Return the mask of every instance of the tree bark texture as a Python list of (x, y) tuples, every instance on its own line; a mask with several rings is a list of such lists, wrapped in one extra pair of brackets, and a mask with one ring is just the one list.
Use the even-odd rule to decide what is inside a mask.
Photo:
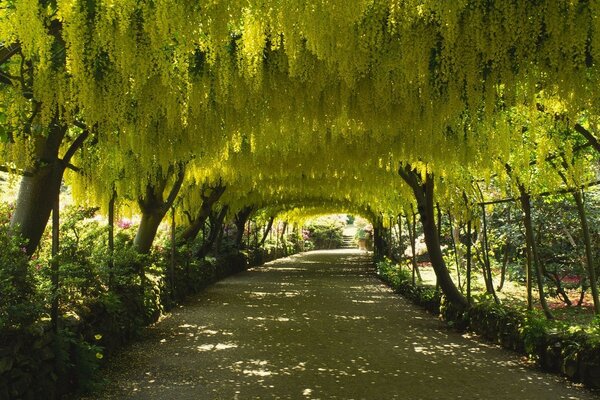
[(23, 176), (18, 193), (15, 210), (11, 219), (11, 227), (23, 237), (27, 242), (25, 246), (27, 254), (31, 256), (37, 248), (49, 219), (55, 200), (59, 193), (65, 166), (59, 158), (59, 149), (67, 129), (64, 125), (51, 124), (47, 138), (37, 137), (35, 141), (38, 145), (33, 167), (27, 175)]
[(406, 164), (399, 167), (399, 174), (412, 190), (415, 196), (416, 201), (424, 232), (425, 241), (429, 256), (439, 284), (443, 292), (449, 301), (458, 308), (467, 308), (468, 304), (466, 299), (460, 292), (454, 283), (451, 277), (444, 260), (439, 241), (438, 230), (435, 223), (434, 198), (434, 176), (430, 173), (426, 173), (424, 181), (420, 174), (409, 165), (411, 164)]
[(241, 249), (243, 245), (243, 237), (246, 223), (250, 217), (253, 211), (253, 206), (246, 206), (239, 211), (235, 216), (234, 221), (237, 231), (236, 230), (235, 244), (238, 249)]
[(531, 212), (530, 196), (522, 185), (519, 185), (521, 206), (522, 206), (524, 214), (524, 222), (526, 234), (526, 239), (528, 262), (529, 265), (533, 264), (536, 277), (540, 300), (544, 313), (548, 319), (554, 319), (546, 301), (543, 280), (543, 273), (542, 268), (537, 251), (537, 246), (534, 236)]
[(138, 203), (142, 214), (141, 221), (134, 239), (134, 246), (138, 253), (147, 255), (150, 251), (158, 228), (162, 220), (169, 209), (173, 204), (183, 182), (184, 176), (184, 171), (182, 167), (178, 172), (169, 194), (166, 200), (163, 199), (163, 193), (168, 181), (168, 176), (162, 177), (154, 184), (147, 184), (145, 195), (138, 199)]
[[(195, 239), (204, 225), (211, 212), (213, 206), (222, 196), (225, 191), (225, 186), (219, 185), (211, 188), (203, 188), (201, 197), (202, 199), (202, 204), (195, 218), (191, 222), (189, 226), (179, 235), (179, 239), (180, 243), (192, 241)], [(210, 194), (204, 193), (210, 189)]]

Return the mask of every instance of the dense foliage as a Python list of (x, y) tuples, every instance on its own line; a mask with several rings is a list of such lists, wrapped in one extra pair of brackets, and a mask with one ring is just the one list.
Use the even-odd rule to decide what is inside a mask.
[[(308, 216), (337, 212), (361, 215), (369, 220), (375, 255), (410, 264), (412, 283), (420, 279), (420, 263), (430, 261), (441, 293), (460, 313), (468, 309), (478, 284), (497, 302), (495, 275), (523, 282), (529, 310), (540, 306), (548, 320), (553, 318), (548, 294), (569, 303), (569, 288), (581, 289), (581, 305), (589, 289), (595, 312), (600, 314), (598, 287), (597, 197), (600, 114), (600, 5), (588, 0), (461, 0), (361, 0), (348, 7), (347, 1), (253, 0), (242, 1), (7, 0), (0, 7), (0, 170), (20, 178), (20, 189), (9, 220), (2, 221), (2, 296), (9, 299), (1, 308), (2, 324), (18, 331), (48, 317), (54, 330), (65, 321), (79, 322), (100, 315), (110, 319), (109, 327), (133, 321), (123, 332), (153, 318), (179, 296), (215, 274), (203, 268), (207, 256), (243, 251), (258, 263), (266, 254), (281, 255), (303, 248), (304, 232), (318, 248), (338, 245), (338, 227), (313, 225), (303, 232), (301, 226)], [(67, 185), (77, 205), (50, 239), (45, 227), (64, 195)], [(134, 229), (114, 232), (118, 217), (135, 218)], [(68, 336), (95, 346), (91, 329)], [(169, 218), (172, 232), (161, 232), (160, 224)], [(482, 282), (464, 277), (479, 270)], [(89, 220), (97, 211), (108, 223)]]
[[(394, 212), (410, 202), (410, 192), (398, 187), (397, 164), (404, 161), (443, 177), (441, 191), (449, 206), (453, 185), (467, 190), (468, 176), (486, 177), (504, 170), (504, 163), (510, 161), (513, 175), (534, 193), (539, 183), (554, 185), (559, 179), (540, 169), (540, 178), (530, 179), (529, 153), (541, 160), (559, 146), (568, 156), (578, 144), (573, 127), (578, 123), (595, 130), (596, 91), (596, 60), (599, 44), (595, 5), (581, 1), (465, 1), (448, 4), (435, 1), (362, 1), (349, 8), (343, 2), (251, 1), (240, 3), (216, 0), (205, 7), (191, 1), (137, 2), (26, 0), (8, 3), (0, 12), (0, 35), (3, 39), (2, 71), (5, 83), (0, 106), (4, 130), (2, 152), (10, 168), (30, 168), (38, 154), (32, 153), (33, 143), (43, 144), (55, 122), (66, 128), (57, 137), (63, 153), (76, 144), (85, 150), (74, 156), (82, 173), (67, 176), (78, 199), (90, 200), (104, 208), (115, 190), (120, 203), (136, 200), (152, 184), (184, 165), (187, 170), (179, 216), (200, 206), (198, 193), (185, 188), (221, 179), (228, 188), (227, 201), (236, 208), (249, 204), (259, 205), (313, 201), (323, 204), (347, 201), (357, 211)], [(571, 167), (583, 178), (586, 163), (577, 160)], [(556, 135), (556, 124), (569, 134)], [(85, 145), (76, 141), (86, 135)]]
[[(9, 217), (10, 210), (3, 205), (0, 223), (0, 237), (3, 248), (0, 254), (0, 292), (3, 300), (0, 304), (0, 399), (27, 398), (54, 398), (71, 391), (85, 392), (98, 386), (97, 368), (106, 355), (138, 335), (142, 327), (157, 320), (159, 316), (190, 294), (198, 291), (218, 279), (246, 268), (248, 259), (224, 239), (220, 250), (216, 249), (208, 257), (200, 258), (194, 255), (194, 248), (200, 246), (203, 239), (180, 248), (172, 255), (168, 232), (163, 230), (151, 255), (140, 255), (131, 246), (136, 226), (127, 220), (120, 221), (115, 240), (115, 248), (111, 263), (108, 250), (106, 222), (95, 216), (96, 210), (74, 207), (64, 209), (61, 227), (61, 250), (54, 260), (51, 256), (48, 239), (32, 259), (28, 258), (18, 237), (10, 234)], [(281, 244), (273, 250), (260, 255), (260, 262), (300, 250)], [(51, 318), (53, 300), (58, 297), (58, 327), (54, 327)], [(52, 282), (54, 261), (58, 261), (58, 288)], [(291, 241), (291, 234), (283, 236), (285, 243)], [(257, 253), (261, 249), (249, 249)]]
[(311, 242), (313, 249), (330, 249), (339, 248), (344, 245), (343, 238), (343, 230), (346, 225), (345, 216), (341, 218), (335, 215), (317, 218), (307, 222), (304, 227), (306, 234), (306, 239)]

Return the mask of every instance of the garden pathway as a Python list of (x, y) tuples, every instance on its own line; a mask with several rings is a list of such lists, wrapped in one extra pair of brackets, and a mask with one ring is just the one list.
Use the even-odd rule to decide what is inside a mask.
[(148, 330), (143, 339), (130, 346), (112, 359), (105, 373), (108, 385), (95, 399), (404, 399), (595, 399), (593, 394), (568, 384), (559, 377), (539, 372), (522, 363), (517, 355), (448, 330), (435, 318), (392, 292), (373, 275), (367, 254), (354, 250), (311, 252), (277, 261), (226, 279), (212, 286)]

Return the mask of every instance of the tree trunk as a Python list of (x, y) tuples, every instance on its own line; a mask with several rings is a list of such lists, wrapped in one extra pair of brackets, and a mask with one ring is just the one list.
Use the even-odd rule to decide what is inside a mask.
[(198, 258), (204, 258), (210, 251), (215, 243), (219, 243), (222, 237), (223, 228), (223, 224), (228, 211), (228, 206), (223, 206), (218, 214), (212, 211), (209, 217), (210, 225), (210, 231), (208, 235), (209, 236), (205, 236), (202, 245), (195, 255)]
[(523, 186), (519, 184), (520, 196), (520, 200), (524, 213), (524, 222), (526, 234), (526, 243), (527, 249), (528, 265), (534, 264), (540, 300), (544, 313), (548, 319), (553, 319), (553, 316), (547, 304), (544, 291), (542, 267), (540, 263), (537, 251), (537, 247), (534, 236), (531, 213), (530, 197)]
[[(141, 221), (133, 243), (135, 249), (141, 254), (149, 254), (158, 228), (162, 220), (169, 209), (173, 204), (183, 182), (184, 176), (184, 171), (182, 167), (178, 172), (176, 179), (166, 200), (163, 200), (163, 194), (167, 181), (167, 177), (158, 180), (158, 184), (148, 184), (146, 188), (146, 194), (138, 200), (142, 216)], [(173, 173), (172, 169), (169, 173)]]
[(139, 254), (145, 254), (149, 253), (158, 228), (165, 214), (158, 206), (157, 209), (152, 211), (146, 211), (142, 210), (142, 214), (141, 221), (134, 239), (134, 245)]
[(587, 288), (582, 279), (581, 286), (580, 296), (578, 300), (577, 307), (581, 307), (583, 303), (585, 297), (586, 291), (587, 293)]
[(483, 220), (482, 229), (482, 240), (483, 260), (486, 288), (487, 293), (492, 295), (496, 303), (500, 303), (495, 291), (493, 283), (493, 279), (491, 269), (491, 265), (489, 257), (489, 251), (487, 233), (487, 222), (485, 206), (486, 205), (482, 204), (482, 222)]
[(253, 206), (246, 206), (239, 211), (235, 216), (234, 223), (237, 229), (236, 233), (235, 242), (236, 248), (241, 249), (243, 245), (243, 237), (245, 229), (246, 223), (253, 211)]
[[(211, 212), (213, 206), (222, 196), (225, 191), (225, 186), (219, 185), (211, 189), (210, 195), (206, 196), (202, 192), (202, 203), (198, 212), (194, 220), (190, 224), (179, 236), (178, 240), (179, 244), (193, 241), (197, 236), (204, 225)], [(205, 188), (201, 191), (204, 192)]]
[(506, 276), (506, 271), (508, 263), (510, 252), (510, 240), (508, 236), (507, 234), (507, 236), (503, 257), (501, 269), (500, 280), (499, 284), (497, 288), (497, 291), (501, 291), (503, 288), (505, 282)]
[(595, 314), (600, 314), (600, 304), (598, 290), (596, 271), (594, 266), (594, 262), (589, 227), (585, 210), (585, 206), (581, 192), (577, 189), (573, 194), (577, 207), (582, 229), (585, 248), (586, 260), (586, 266), (590, 283), (590, 286), (592, 294)]
[(550, 272), (546, 270), (544, 275), (555, 285), (557, 294), (561, 299), (567, 306), (572, 306), (572, 302), (562, 286), (562, 282), (561, 277), (558, 273), (554, 272)]
[(20, 234), (27, 242), (25, 246), (27, 254), (31, 256), (37, 248), (49, 219), (54, 202), (59, 193), (65, 166), (59, 159), (59, 148), (68, 128), (53, 121), (50, 126), (47, 138), (36, 137), (35, 143), (40, 143), (36, 151), (34, 168), (22, 178), (16, 202), (16, 207), (11, 219), (11, 228)]
[(285, 236), (287, 230), (288, 222), (286, 221), (284, 221), (282, 226), (281, 233), (279, 237), (279, 242), (281, 243), (282, 249), (282, 254), (285, 256), (287, 256), (287, 247), (286, 243)]
[(271, 216), (264, 231), (263, 236), (261, 240), (258, 245), (258, 247), (262, 247), (266, 241), (267, 238), (271, 231), (275, 217), (273, 216)]
[[(585, 208), (584, 200), (582, 194), (582, 190), (577, 189), (573, 194), (573, 195), (577, 208), (583, 235), (586, 259), (585, 264), (584, 265), (587, 271), (594, 304), (594, 311), (596, 315), (600, 314), (600, 305), (597, 280), (597, 272), (594, 265), (593, 253), (588, 223)], [(600, 151), (600, 146), (597, 140), (592, 136), (590, 132), (586, 131), (590, 136), (587, 138), (589, 142), (593, 144), (596, 149)], [(558, 174), (560, 175), (564, 183), (568, 185), (569, 183), (566, 174), (557, 169)], [(563, 154), (562, 166), (567, 170), (569, 169), (569, 164)]]
[(385, 235), (383, 225), (381, 219), (377, 218), (373, 223), (374, 245), (374, 258), (377, 262), (383, 260), (386, 254), (386, 249), (384, 235)]
[(450, 303), (459, 308), (467, 308), (468, 304), (465, 298), (460, 292), (452, 280), (444, 260), (440, 245), (438, 233), (434, 218), (434, 181), (432, 173), (427, 173), (423, 182), (419, 173), (408, 164), (400, 167), (399, 172), (404, 181), (410, 186), (415, 196), (424, 231), (425, 241), (432, 265), (434, 269), (440, 287)]

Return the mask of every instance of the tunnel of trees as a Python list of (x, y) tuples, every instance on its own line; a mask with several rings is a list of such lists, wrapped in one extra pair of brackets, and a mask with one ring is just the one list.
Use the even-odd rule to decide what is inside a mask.
[[(414, 242), (421, 236), (443, 302), (457, 313), (467, 313), (474, 302), (470, 279), (483, 278), (483, 292), (497, 304), (498, 279), (518, 281), (525, 289), (524, 305), (531, 313), (541, 310), (547, 320), (555, 319), (549, 297), (554, 294), (569, 304), (589, 299), (591, 314), (600, 314), (598, 292), (600, 199), (597, 192), (600, 150), (600, 4), (585, 0), (469, 0), (452, 2), (429, 0), (363, 0), (348, 7), (346, 1), (248, 0), (243, 2), (211, 1), (7, 0), (0, 5), (0, 167), (3, 191), (0, 221), (0, 338), (11, 345), (0, 353), (0, 398), (41, 391), (57, 397), (63, 389), (84, 390), (101, 358), (183, 297), (217, 278), (240, 269), (240, 265), (303, 250), (303, 223), (308, 216), (339, 211), (363, 216), (371, 222), (376, 260), (403, 265), (415, 276), (420, 274)], [(585, 328), (590, 336), (599, 332), (598, 318)], [(568, 285), (582, 292), (579, 301), (569, 298)], [(19, 188), (11, 199), (9, 187)]]

